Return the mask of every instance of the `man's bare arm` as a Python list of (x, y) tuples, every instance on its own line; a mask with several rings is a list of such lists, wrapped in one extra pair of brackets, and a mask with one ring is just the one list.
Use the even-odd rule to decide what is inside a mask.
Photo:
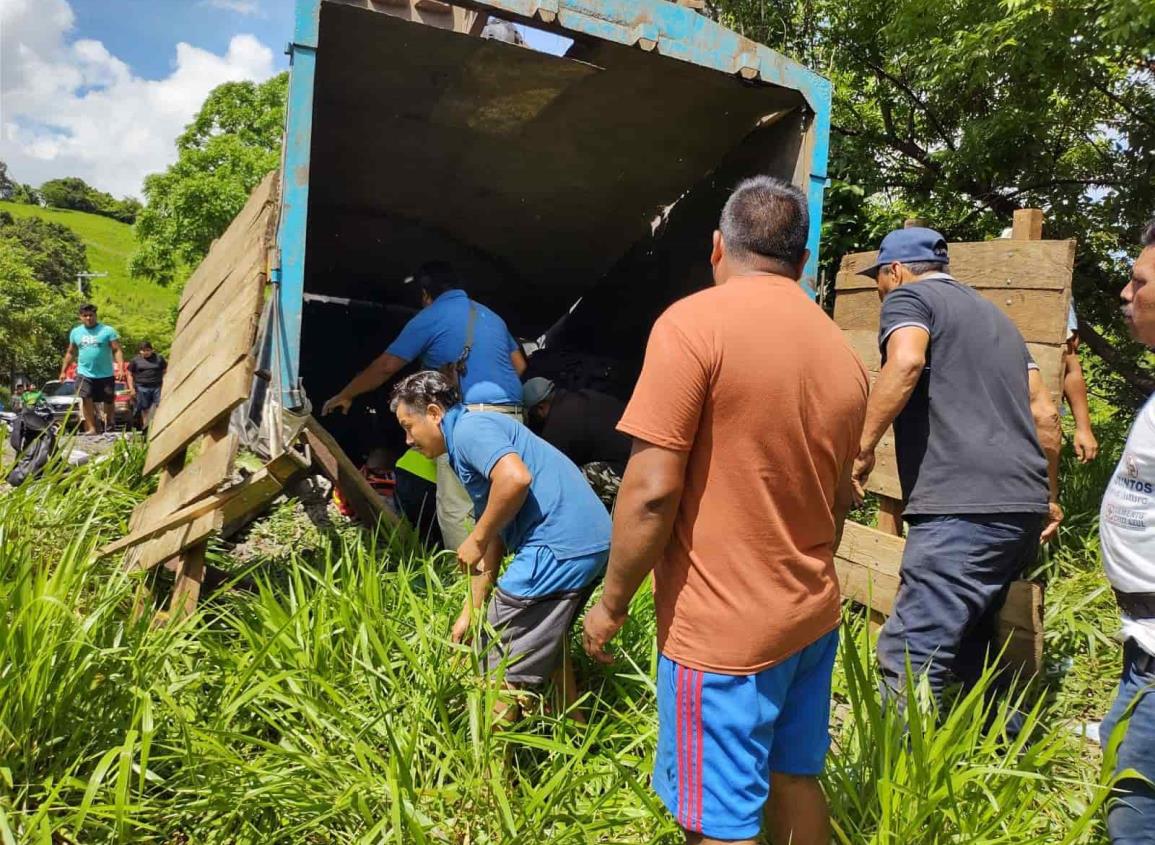
[(1085, 463), (1094, 459), (1098, 452), (1098, 444), (1092, 428), (1086, 383), (1078, 353), (1078, 345), (1077, 336), (1067, 341), (1064, 356), (1065, 373), (1063, 383), (1063, 392), (1075, 422), (1075, 431), (1074, 446), (1078, 459)]
[(70, 343), (63, 358), (58, 380), (64, 381), (66, 379), (66, 375), (68, 368), (72, 362), (77, 352), (77, 347), (73, 344)]
[(122, 348), (118, 340), (110, 341), (110, 346), (114, 354), (115, 368), (114, 372), (119, 372), (126, 375), (128, 387), (132, 389), (131, 377), (127, 376), (127, 371), (124, 365), (124, 360)]
[(688, 452), (669, 449), (635, 439), (632, 453), (625, 472), (615, 507), (610, 557), (602, 597), (587, 615), (584, 624), (584, 643), (587, 653), (604, 663), (612, 659), (604, 649), (627, 619), (630, 601), (646, 577), (653, 569), (669, 541), (684, 488)]
[(472, 534), (483, 549), (487, 549), (494, 541), (500, 542), (499, 532), (511, 522), (526, 501), (533, 479), (532, 473), (517, 454), (510, 453), (498, 460), (490, 474), (491, 487), (485, 511), (478, 519)]
[(874, 452), (879, 441), (908, 402), (925, 368), (929, 337), (925, 329), (917, 326), (907, 326), (895, 330), (886, 341), (886, 363), (882, 368), (868, 399), (865, 426), (861, 437), (859, 455), (853, 471), (853, 481), (860, 497), (866, 481), (874, 467)]
[(1042, 379), (1040, 372), (1033, 368), (1028, 371), (1031, 411), (1035, 422), (1038, 441), (1047, 459), (1050, 506), (1050, 519), (1041, 537), (1044, 542), (1052, 538), (1057, 533), (1063, 514), (1058, 502), (1059, 488), (1058, 474), (1061, 443), (1061, 428), (1058, 412)]
[(511, 362), (519, 378), (523, 376), (528, 366), (527, 360), (520, 347), (513, 350), (510, 354)]
[(322, 409), (322, 416), (337, 410), (347, 413), (354, 399), (362, 394), (370, 392), (382, 386), (407, 364), (405, 360), (387, 352), (381, 354), (363, 370), (356, 375), (338, 394), (326, 401)]

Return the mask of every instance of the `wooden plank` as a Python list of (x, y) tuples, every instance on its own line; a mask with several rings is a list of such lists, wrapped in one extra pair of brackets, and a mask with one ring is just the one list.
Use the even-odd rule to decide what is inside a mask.
[[(835, 554), (835, 565), (844, 598), (855, 601), (883, 614), (892, 612), (900, 582), (901, 563), (905, 540), (853, 522), (847, 522), (844, 527), (842, 541)], [(1042, 666), (1043, 611), (1043, 588), (1035, 582), (1016, 581), (1011, 586), (1006, 604), (1000, 614), (1000, 626), (1002, 639), (1012, 635), (1013, 649), (1008, 648), (1008, 662), (1034, 672)]]
[(217, 509), (201, 515), (192, 520), (167, 531), (141, 545), (132, 560), (126, 558), (125, 571), (147, 570), (175, 556), (197, 544), (206, 541), (215, 531), (219, 531), (223, 523), (222, 513)]
[(268, 251), (269, 237), (262, 229), (256, 228), (246, 240), (231, 249), (228, 266), (221, 267), (217, 284), (196, 308), (184, 312), (178, 316), (174, 337), (174, 351), (180, 337), (211, 322), (215, 315), (228, 308), (231, 300), (237, 296), (242, 286), (256, 283), (262, 289), (266, 278), (266, 263)]
[[(1025, 288), (985, 289), (978, 291), (983, 297), (995, 305), (1013, 321), (1026, 341), (1032, 343), (1055, 344), (1063, 343), (1067, 337), (1066, 312), (1069, 296), (1066, 290), (1041, 290)], [(872, 331), (877, 339), (881, 304), (874, 289), (851, 289), (840, 292), (836, 300), (834, 318), (839, 327), (847, 331)]]
[(232, 305), (203, 325), (199, 321), (188, 329), (175, 345), (172, 353), (174, 358), (179, 355), (179, 364), (170, 367), (164, 382), (164, 391), (170, 393), (177, 391), (189, 377), (209, 363), (219, 366), (218, 362), (226, 360), (234, 361), (237, 352), (245, 353), (252, 349), (259, 323), (261, 307), (263, 303), (263, 280), (259, 283), (253, 283), (243, 286), (237, 292)]
[(904, 507), (904, 503), (900, 497), (882, 495), (879, 502), (879, 511), (877, 517), (877, 526), (880, 531), (898, 537), (902, 537), (904, 532), (902, 514)]
[(223, 377), (188, 405), (174, 423), (155, 435), (150, 431), (150, 441), (144, 469), (145, 474), (150, 473), (169, 460), (172, 455), (189, 445), (195, 438), (209, 429), (248, 397), (251, 387), (253, 364), (252, 356), (246, 356)]
[(221, 237), (213, 244), (208, 253), (186, 284), (180, 304), (177, 325), (177, 333), (189, 322), (225, 279), (235, 262), (235, 255), (243, 253), (244, 248), (253, 237), (268, 237), (274, 216), (272, 212), (276, 201), (277, 172), (273, 171), (254, 190), (246, 204)]
[(162, 395), (162, 399), (149, 429), (150, 440), (154, 440), (185, 413), (186, 409), (237, 366), (242, 366), (250, 352), (246, 349), (239, 351), (233, 349), (227, 357), (223, 355), (217, 356), (196, 371), (177, 389), (170, 392), (166, 386)]
[(1020, 241), (1038, 241), (1042, 239), (1042, 232), (1044, 219), (1042, 209), (1019, 209), (1013, 213), (1012, 239)]
[(207, 543), (201, 543), (189, 549), (182, 555), (169, 605), (169, 619), (179, 620), (192, 614), (198, 602), (205, 571), (205, 557), (207, 549)]
[(318, 464), (326, 475), (340, 490), (342, 495), (351, 505), (359, 518), (367, 525), (375, 525), (383, 518), (390, 522), (400, 524), (397, 516), (385, 506), (385, 502), (364, 477), (333, 438), (315, 418), (310, 416), (305, 423), (304, 434)]
[(204, 447), (199, 455), (165, 487), (159, 488), (156, 493), (135, 508), (130, 525), (132, 529), (143, 527), (172, 513), (213, 492), (228, 478), (237, 447), (237, 437), (229, 433), (227, 427), (222, 431), (211, 431), (205, 435)]
[[(1069, 288), (1075, 257), (1075, 241), (1022, 241), (998, 239), (982, 242), (949, 244), (950, 272), (958, 279), (978, 289), (1006, 289), (1010, 288), (1062, 290)], [(856, 274), (877, 261), (877, 252), (851, 253), (844, 257), (836, 281), (836, 291), (877, 287), (874, 279)]]

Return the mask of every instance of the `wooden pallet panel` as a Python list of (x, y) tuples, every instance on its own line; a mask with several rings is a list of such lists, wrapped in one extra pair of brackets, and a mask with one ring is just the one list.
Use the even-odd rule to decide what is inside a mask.
[[(843, 597), (885, 615), (892, 613), (899, 586), (902, 557), (905, 541), (900, 537), (848, 521), (845, 525), (842, 541), (835, 555), (835, 565)], [(1007, 642), (1006, 661), (1031, 673), (1042, 667), (1043, 621), (1043, 587), (1035, 582), (1016, 581), (1012, 585), (1007, 601), (1000, 615), (1000, 644)]]
[(248, 397), (251, 386), (253, 362), (251, 357), (247, 356), (234, 365), (228, 373), (188, 405), (172, 425), (155, 434), (150, 432), (149, 447), (144, 470), (147, 475), (165, 464), (195, 439), (215, 425)]
[(237, 436), (226, 431), (206, 433), (203, 449), (195, 458), (152, 496), (137, 506), (130, 521), (130, 530), (151, 524), (214, 492), (229, 475), (238, 445)]
[[(949, 244), (951, 274), (978, 289), (1035, 289), (1068, 290), (1074, 265), (1076, 241), (995, 239), (989, 241)], [(838, 291), (863, 288), (875, 290), (874, 279), (857, 274), (877, 262), (877, 251), (848, 254), (843, 258), (836, 279)]]
[[(973, 287), (1008, 314), (1018, 326), (1055, 402), (1061, 400), (1064, 347), (1075, 241), (1019, 241), (1001, 240), (950, 245), (951, 273)], [(881, 306), (874, 280), (855, 273), (875, 263), (877, 252), (851, 254), (844, 258), (838, 276), (834, 318), (870, 373), (872, 382), (881, 367), (881, 357), (878, 346), (878, 331)], [(876, 449), (877, 465), (866, 486), (870, 491), (882, 496), (902, 499), (892, 429), (887, 432)]]

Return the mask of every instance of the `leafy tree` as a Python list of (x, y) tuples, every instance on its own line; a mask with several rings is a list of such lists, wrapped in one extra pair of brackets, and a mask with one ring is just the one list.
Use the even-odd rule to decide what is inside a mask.
[(1137, 232), (1155, 209), (1155, 19), (1146, 0), (725, 0), (715, 0), (713, 13), (751, 37), (791, 54), (831, 79), (834, 89), (831, 172), (835, 182), (829, 201), (823, 260), (828, 270), (847, 251), (874, 247), (879, 234), (906, 217), (924, 217), (953, 241), (996, 237), (1018, 207), (1040, 207), (1046, 211), (1046, 237), (1079, 239), (1074, 288), (1088, 344), (1109, 363), (1120, 380), (1112, 386), (1122, 398), (1137, 401), (1155, 386), (1155, 374), (1138, 364), (1145, 354), (1129, 342), (1118, 317), (1117, 293), (1126, 275), (1119, 254), (1134, 254)]
[(48, 206), (97, 214), (128, 223), (134, 223), (141, 206), (140, 202), (132, 197), (118, 201), (110, 194), (95, 189), (78, 177), (67, 177), (46, 182), (40, 188), (39, 195)]
[(89, 271), (86, 245), (76, 233), (66, 226), (36, 217), (14, 219), (9, 215), (4, 215), (0, 220), (0, 241), (16, 245), (22, 252), (27, 263), (37, 280), (59, 289), (70, 290), (74, 288), (77, 274)]
[(10, 198), (12, 202), (23, 204), (40, 206), (42, 203), (42, 199), (37, 189), (30, 185), (25, 184), (16, 185)]
[(146, 207), (139, 217), (136, 228), (139, 248), (129, 264), (134, 275), (147, 277), (163, 284), (171, 283), (183, 267), (193, 267), (203, 258), (212, 242), (223, 233), (261, 179), (277, 166), (280, 154), (287, 89), (287, 74), (281, 74), (260, 85), (250, 82), (225, 83), (212, 91), (197, 116), (177, 141), (179, 159), (163, 173), (150, 175), (145, 182)]
[(62, 293), (37, 279), (27, 252), (16, 243), (0, 238), (0, 370), (9, 384), (16, 374), (27, 374), (39, 383), (51, 377), (57, 371), (67, 332), (77, 305), (70, 295)]
[(18, 186), (8, 175), (8, 168), (6, 162), (0, 161), (0, 200), (11, 200), (13, 194)]

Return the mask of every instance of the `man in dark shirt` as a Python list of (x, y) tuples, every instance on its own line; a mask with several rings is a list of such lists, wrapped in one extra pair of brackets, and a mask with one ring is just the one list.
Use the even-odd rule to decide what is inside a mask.
[(167, 368), (167, 361), (153, 350), (151, 343), (147, 340), (140, 343), (137, 355), (127, 365), (127, 385), (130, 391), (135, 393), (135, 413), (140, 419), (141, 425), (148, 427), (159, 403), (163, 378)]
[(1012, 582), (1034, 559), (1039, 541), (1053, 536), (1063, 515), (1057, 503), (1057, 466), (1060, 436), (1057, 411), (1017, 328), (995, 305), (949, 275), (947, 244), (939, 233), (922, 227), (892, 231), (882, 242), (877, 264), (863, 272), (877, 280), (882, 306), (879, 341), (883, 365), (870, 397), (854, 478), (860, 493), (875, 463), (875, 447), (892, 423), (908, 531), (896, 603), (878, 639), (878, 660), (887, 686), (898, 695), (904, 690), (907, 656), (915, 674), (925, 674), (935, 699), (940, 700), (950, 672), (969, 685), (978, 679), (997, 631), (997, 617)]
[(526, 382), (523, 392), (530, 427), (577, 464), (603, 503), (612, 510), (631, 449), (631, 440), (615, 429), (625, 410), (625, 404), (613, 396), (589, 389), (573, 390), (559, 389), (548, 378), (536, 377)]

